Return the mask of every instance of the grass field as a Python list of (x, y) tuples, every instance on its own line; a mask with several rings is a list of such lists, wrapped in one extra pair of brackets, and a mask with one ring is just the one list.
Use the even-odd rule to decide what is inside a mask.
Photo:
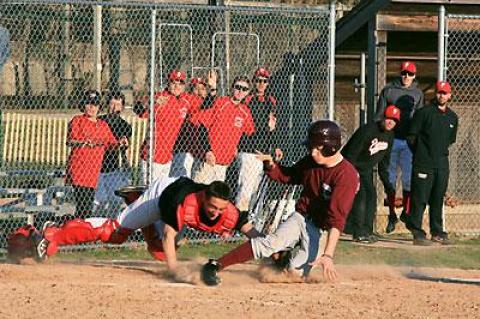
[[(358, 264), (400, 266), (431, 267), (438, 267), (468, 269), (480, 269), (480, 238), (474, 239), (457, 239), (454, 245), (447, 246), (417, 247), (399, 237), (395, 240), (382, 241), (373, 245), (358, 244), (345, 240), (340, 241), (335, 258), (337, 264), (352, 265)], [(124, 259), (129, 260), (152, 259), (145, 248), (141, 246), (134, 248), (108, 248), (76, 252), (60, 253), (56, 258), (60, 260), (93, 260)], [(235, 247), (240, 243), (231, 243), (193, 244), (185, 244), (179, 251), (179, 259), (184, 260), (190, 260), (198, 258), (216, 258)]]

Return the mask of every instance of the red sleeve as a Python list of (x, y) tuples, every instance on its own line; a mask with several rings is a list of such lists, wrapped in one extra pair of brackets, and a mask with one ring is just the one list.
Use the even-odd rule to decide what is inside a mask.
[(213, 124), (218, 106), (218, 105), (217, 101), (215, 101), (212, 107), (208, 109), (204, 110), (202, 110), (193, 114), (191, 120), (192, 124), (199, 126), (200, 124), (208, 128)]
[(276, 164), (270, 169), (266, 169), (266, 174), (272, 179), (281, 183), (288, 184), (301, 184), (301, 178), (303, 175), (304, 168), (303, 167), (305, 162), (307, 158), (305, 157), (293, 166), (289, 167), (283, 166)]
[(81, 134), (82, 130), (80, 126), (80, 118), (79, 116), (75, 116), (69, 123), (68, 128), (68, 136), (67, 140), (69, 141), (73, 140), (75, 141), (79, 141), (84, 140), (84, 135)]
[(359, 188), (359, 176), (355, 169), (351, 165), (351, 169), (345, 169), (341, 172), (338, 180), (333, 189), (327, 214), (326, 224), (331, 228), (336, 228), (343, 232), (346, 221), (348, 215), (351, 210), (355, 196)]

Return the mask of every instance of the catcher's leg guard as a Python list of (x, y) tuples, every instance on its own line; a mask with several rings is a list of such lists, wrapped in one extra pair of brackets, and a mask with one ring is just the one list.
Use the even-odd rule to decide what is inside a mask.
[(165, 261), (166, 259), (165, 252), (164, 254), (162, 239), (161, 241), (158, 237), (157, 232), (153, 224), (148, 226), (141, 229), (146, 243), (147, 243), (147, 249), (154, 259), (161, 261)]
[(105, 219), (103, 223), (98, 227), (94, 227), (90, 221), (79, 219), (75, 219), (65, 223), (62, 227), (48, 227), (44, 229), (43, 237), (48, 241), (48, 245), (46, 251), (47, 256), (51, 256), (55, 254), (59, 246), (72, 245), (83, 243), (95, 242), (99, 240), (106, 243), (123, 243), (128, 237), (133, 230), (120, 228), (117, 221), (109, 219)]

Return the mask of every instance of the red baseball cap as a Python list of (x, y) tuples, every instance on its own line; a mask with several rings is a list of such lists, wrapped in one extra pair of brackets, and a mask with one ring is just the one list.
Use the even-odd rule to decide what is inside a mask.
[(406, 61), (401, 64), (401, 71), (405, 71), (413, 73), (416, 73), (417, 71), (416, 64), (410, 61)]
[(190, 83), (193, 87), (194, 86), (198, 84), (206, 85), (206, 81), (201, 77), (195, 77), (191, 79)]
[(451, 85), (446, 81), (437, 81), (436, 84), (436, 91), (439, 93), (447, 93), (447, 94), (451, 93)]
[(169, 75), (169, 77), (168, 77), (170, 81), (184, 81), (186, 80), (186, 76), (185, 72), (177, 70), (173, 70)]
[(384, 117), (387, 119), (391, 119), (397, 121), (395, 122), (400, 122), (400, 119), (401, 113), (400, 109), (393, 105), (388, 105), (390, 106), (387, 106), (384, 112)]
[(255, 77), (256, 78), (261, 77), (268, 78), (270, 77), (270, 73), (266, 68), (262, 67), (261, 67), (257, 69), (254, 75)]

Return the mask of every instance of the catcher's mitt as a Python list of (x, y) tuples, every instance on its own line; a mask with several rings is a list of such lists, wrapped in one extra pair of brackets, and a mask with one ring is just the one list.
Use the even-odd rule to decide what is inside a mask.
[(137, 199), (144, 193), (147, 188), (146, 186), (142, 185), (138, 186), (128, 186), (115, 190), (114, 194), (119, 197), (123, 198), (126, 204), (129, 205), (135, 201)]
[(445, 196), (444, 204), (449, 207), (454, 208), (459, 205), (459, 201), (452, 196), (448, 195)]
[(13, 262), (19, 263), (22, 259), (27, 258), (34, 258), (38, 259), (37, 248), (37, 244), (42, 240), (42, 234), (34, 227), (30, 225), (26, 225), (19, 228), (9, 235), (7, 241), (7, 254), (9, 260)]
[(201, 278), (204, 283), (209, 286), (216, 286), (220, 284), (222, 279), (218, 276), (217, 272), (219, 271), (219, 265), (216, 260), (212, 259), (210, 259), (208, 263), (207, 263), (202, 267), (201, 274)]

